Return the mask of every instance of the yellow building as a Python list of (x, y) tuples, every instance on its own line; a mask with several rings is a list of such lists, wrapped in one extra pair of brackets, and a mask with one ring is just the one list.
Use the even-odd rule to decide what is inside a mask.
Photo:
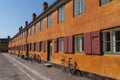
[(40, 55), (42, 60), (44, 61), (48, 61), (57, 65), (60, 65), (60, 61), (62, 58), (64, 56), (72, 58), (72, 61), (75, 61), (78, 65), (79, 70), (83, 71), (83, 73), (91, 74), (91, 77), (97, 77), (103, 79), (109, 78), (114, 79), (120, 79), (120, 27), (120, 0), (56, 0), (49, 8), (46, 2), (43, 5), (43, 12), (38, 17), (34, 12), (33, 17), (33, 19), (31, 23), (26, 22), (26, 26), (23, 28), (19, 28), (19, 32), (13, 37), (9, 44), (10, 52), (17, 54), (21, 54), (25, 56), (33, 56), (34, 54), (39, 55)]

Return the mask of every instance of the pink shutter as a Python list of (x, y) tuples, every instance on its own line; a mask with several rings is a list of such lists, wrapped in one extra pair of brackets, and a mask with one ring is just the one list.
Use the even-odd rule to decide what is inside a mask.
[(68, 39), (68, 53), (73, 53), (73, 36), (69, 36)]
[(28, 49), (30, 52), (30, 42), (28, 45)]
[(34, 44), (34, 51), (36, 51), (36, 41)]
[(91, 47), (92, 43), (91, 38), (91, 33), (89, 32), (90, 33), (85, 33), (84, 36), (84, 51), (85, 53), (90, 55), (91, 53), (92, 55), (92, 51)]
[(39, 51), (41, 51), (41, 42), (39, 42)]
[(26, 50), (26, 44), (23, 46), (25, 46), (24, 50)]
[(66, 52), (67, 54), (68, 50), (68, 37), (64, 37), (64, 52)]
[(32, 51), (34, 51), (34, 43), (32, 43)]
[(92, 43), (92, 54), (101, 54), (101, 50), (100, 41), (101, 43), (100, 38), (100, 31), (96, 31), (91, 33)]
[(56, 38), (54, 41), (54, 52), (57, 53), (58, 51), (58, 40)]
[(39, 42), (37, 42), (36, 45), (36, 50), (39, 51)]

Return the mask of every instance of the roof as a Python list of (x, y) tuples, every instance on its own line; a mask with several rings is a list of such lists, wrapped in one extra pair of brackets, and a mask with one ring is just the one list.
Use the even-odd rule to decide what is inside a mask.
[(28, 25), (24, 27), (22, 31), (17, 33), (12, 39), (13, 39), (19, 35), (21, 33), (25, 31), (27, 30), (25, 29), (28, 29), (34, 25), (35, 24), (39, 22), (39, 21), (47, 16), (53, 12), (58, 9), (58, 7), (62, 5), (63, 4), (67, 3), (68, 2), (72, 0), (56, 0), (53, 4), (40, 14), (35, 20), (31, 21)]

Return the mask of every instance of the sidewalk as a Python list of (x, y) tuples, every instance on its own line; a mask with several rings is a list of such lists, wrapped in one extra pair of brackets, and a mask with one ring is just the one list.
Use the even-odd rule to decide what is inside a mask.
[(84, 77), (76, 76), (69, 75), (63, 72), (61, 71), (63, 70), (53, 67), (47, 67), (43, 65), (45, 64), (40, 63), (42, 64), (39, 64), (35, 62), (28, 61), (20, 58), (21, 57), (17, 57), (16, 55), (7, 54), (9, 55), (22, 63), (28, 66), (32, 69), (38, 72), (47, 77), (51, 80), (91, 80)]

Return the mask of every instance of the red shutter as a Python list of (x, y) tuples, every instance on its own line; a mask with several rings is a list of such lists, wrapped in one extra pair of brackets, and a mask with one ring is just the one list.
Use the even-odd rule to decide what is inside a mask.
[(30, 50), (30, 44), (29, 42), (28, 46), (29, 52)]
[(26, 50), (26, 44), (24, 44), (24, 50)]
[(34, 51), (34, 43), (32, 43), (32, 51)]
[(67, 54), (68, 50), (68, 37), (64, 37), (64, 52), (66, 52)]
[(36, 45), (36, 51), (39, 51), (39, 42), (37, 42)]
[(54, 41), (54, 52), (57, 53), (58, 51), (58, 40), (56, 38)]
[(101, 54), (101, 50), (100, 41), (101, 43), (100, 38), (100, 31), (96, 31), (91, 33), (92, 43), (92, 54)]
[(36, 51), (36, 41), (34, 44), (34, 51)]
[(73, 53), (73, 36), (69, 36), (68, 39), (68, 53)]
[(41, 42), (39, 42), (39, 51), (41, 51)]
[(91, 33), (89, 32), (90, 33), (85, 33), (84, 36), (84, 52), (87, 54), (92, 54), (92, 50), (91, 47), (92, 43), (91, 38)]

